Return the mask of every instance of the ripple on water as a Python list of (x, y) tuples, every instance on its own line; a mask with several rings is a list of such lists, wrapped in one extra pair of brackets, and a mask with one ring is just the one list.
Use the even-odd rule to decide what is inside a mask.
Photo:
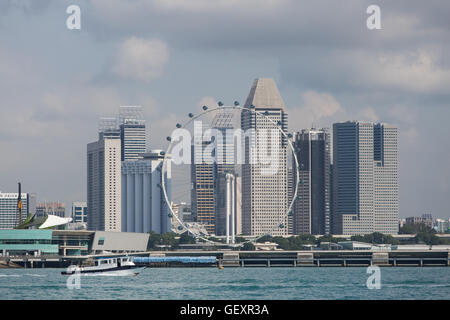
[(251, 299), (424, 299), (450, 299), (450, 268), (381, 268), (382, 289), (378, 290), (369, 290), (366, 286), (367, 276), (365, 268), (227, 268), (223, 270), (199, 268), (146, 269), (138, 277), (81, 277), (81, 289), (68, 289), (66, 285), (67, 277), (60, 275), (61, 269), (36, 269), (32, 270), (16, 269), (0, 270), (0, 299)]

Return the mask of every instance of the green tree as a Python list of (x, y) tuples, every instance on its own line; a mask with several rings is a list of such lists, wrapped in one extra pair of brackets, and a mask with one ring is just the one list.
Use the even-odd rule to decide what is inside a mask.
[(238, 243), (242, 243), (246, 241), (247, 240), (243, 237), (235, 237), (235, 242)]
[(255, 247), (253, 243), (249, 242), (245, 242), (242, 247), (242, 250), (245, 251), (254, 251), (255, 249)]
[(416, 243), (424, 243), (428, 245), (437, 245), (441, 244), (441, 239), (434, 234), (433, 233), (423, 232), (418, 232), (415, 238), (414, 239)]
[(432, 228), (423, 223), (408, 223), (399, 229), (399, 234), (416, 234), (420, 232), (431, 233), (436, 233), (436, 231)]
[(256, 242), (261, 243), (268, 242), (272, 242), (273, 237), (270, 235), (265, 235), (256, 240)]

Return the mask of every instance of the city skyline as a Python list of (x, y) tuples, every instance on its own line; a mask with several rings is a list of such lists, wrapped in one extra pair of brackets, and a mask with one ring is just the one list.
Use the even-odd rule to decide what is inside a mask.
[[(450, 217), (446, 202), (450, 189), (450, 168), (445, 164), (450, 155), (447, 138), (450, 130), (445, 121), (450, 117), (448, 86), (450, 81), (450, 68), (447, 57), (449, 32), (447, 14), (450, 8), (448, 4), (442, 4), (439, 9), (418, 1), (383, 3), (383, 29), (372, 32), (365, 27), (367, 1), (350, 3), (344, 11), (331, 1), (306, 6), (292, 2), (282, 5), (274, 2), (258, 6), (244, 5), (238, 9), (223, 3), (216, 8), (206, 5), (181, 5), (165, 6), (161, 3), (139, 4), (139, 10), (131, 10), (130, 4), (103, 5), (102, 1), (79, 1), (83, 17), (82, 30), (72, 32), (65, 27), (67, 2), (43, 1), (36, 2), (24, 1), (22, 7), (6, 1), (0, 5), (2, 11), (0, 81), (3, 89), (0, 122), (0, 146), (4, 155), (0, 160), (0, 191), (14, 192), (17, 181), (23, 181), (25, 191), (37, 193), (38, 200), (65, 201), (67, 208), (73, 200), (85, 200), (86, 185), (84, 155), (85, 143), (96, 134), (98, 117), (113, 114), (120, 105), (142, 105), (148, 129), (149, 145), (152, 149), (165, 148), (164, 139), (170, 128), (189, 112), (195, 112), (204, 104), (212, 105), (219, 100), (227, 104), (245, 99), (249, 83), (256, 77), (274, 77), (287, 106), (290, 119), (290, 132), (313, 126), (330, 128), (333, 122), (356, 119), (396, 124), (399, 130), (400, 217), (417, 216), (425, 212), (444, 218)], [(206, 28), (202, 18), (205, 13), (215, 22)], [(124, 24), (120, 17), (122, 12), (127, 12), (129, 18)], [(141, 47), (146, 56), (132, 55)], [(290, 24), (278, 24), (274, 21), (290, 21)], [(336, 15), (324, 14), (323, 7)], [(164, 20), (154, 12), (164, 12)], [(248, 24), (236, 23), (244, 19)]]

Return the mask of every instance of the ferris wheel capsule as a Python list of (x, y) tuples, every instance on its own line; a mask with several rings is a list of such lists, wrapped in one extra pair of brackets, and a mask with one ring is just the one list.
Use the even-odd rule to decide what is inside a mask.
[(192, 117), (193, 119), (194, 115), (193, 113), (189, 113), (188, 115), (191, 119)]
[(205, 104), (202, 108), (205, 112), (208, 108)]
[(181, 124), (177, 123), (176, 126), (177, 128), (181, 128), (183, 126)]
[(220, 107), (224, 105), (223, 102), (219, 101), (218, 104), (219, 108)]
[(239, 102), (238, 101), (234, 101), (234, 105), (237, 106), (239, 106)]

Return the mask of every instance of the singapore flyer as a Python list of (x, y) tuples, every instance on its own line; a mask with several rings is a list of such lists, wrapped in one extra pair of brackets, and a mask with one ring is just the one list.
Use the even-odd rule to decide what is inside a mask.
[[(236, 100), (232, 106), (225, 106), (221, 101), (214, 107), (203, 106), (198, 114), (189, 113), (187, 120), (176, 124), (172, 135), (167, 137), (168, 145), (166, 150), (160, 153), (164, 157), (161, 176), (166, 177), (169, 163), (172, 169), (178, 165), (189, 164), (193, 166), (204, 164), (215, 166), (222, 164), (218, 150), (224, 146), (230, 148), (230, 140), (224, 144), (220, 144), (222, 137), (219, 130), (210, 130), (204, 135), (195, 132), (199, 122), (204, 122), (208, 117), (226, 115), (241, 113), (241, 116), (249, 115), (253, 121), (257, 118), (268, 123), (272, 134), (272, 139), (266, 135), (257, 130), (250, 131), (250, 134), (244, 132), (240, 129), (232, 129), (232, 133), (225, 134), (226, 138), (231, 137), (231, 153), (235, 155), (243, 152), (235, 151), (240, 148), (247, 150), (247, 159), (256, 153), (251, 149), (256, 147), (255, 143), (242, 147), (245, 141), (235, 138), (247, 134), (253, 142), (256, 136), (260, 136), (273, 146), (274, 136), (278, 138), (280, 148), (285, 145), (290, 151), (294, 168), (295, 179), (289, 194), (286, 209), (278, 214), (276, 219), (259, 235), (243, 242), (254, 242), (264, 236), (275, 234), (280, 230), (288, 228), (289, 219), (293, 214), (293, 208), (295, 201), (298, 197), (298, 184), (302, 182), (299, 177), (298, 159), (292, 141), (292, 134), (286, 132), (280, 120), (272, 119), (268, 111), (261, 111), (253, 105), (246, 107), (241, 106)], [(168, 216), (177, 224), (176, 231), (180, 233), (187, 232), (197, 240), (215, 244), (224, 244), (205, 232), (201, 232), (182, 220), (180, 212), (176, 212), (172, 192), (168, 192), (166, 178), (160, 180), (164, 199), (169, 210)], [(212, 144), (206, 152), (209, 159), (201, 158), (192, 155), (191, 140), (195, 143), (200, 141), (200, 145)], [(257, 165), (255, 160), (251, 163), (247, 163), (236, 157), (227, 162), (233, 167), (251, 165)], [(228, 241), (228, 232), (233, 233), (233, 241), (236, 234), (228, 230), (230, 227), (227, 220), (227, 243)], [(192, 124), (194, 124), (194, 137), (190, 135)], [(264, 175), (268, 176), (277, 174), (276, 170)], [(264, 141), (258, 141), (258, 146), (264, 145)], [(192, 181), (188, 184), (192, 186), (196, 183)], [(236, 140), (240, 140), (241, 143), (236, 143)], [(220, 139), (216, 138), (219, 133)], [(235, 223), (233, 218), (233, 229)], [(185, 183), (184, 187), (189, 186)]]

